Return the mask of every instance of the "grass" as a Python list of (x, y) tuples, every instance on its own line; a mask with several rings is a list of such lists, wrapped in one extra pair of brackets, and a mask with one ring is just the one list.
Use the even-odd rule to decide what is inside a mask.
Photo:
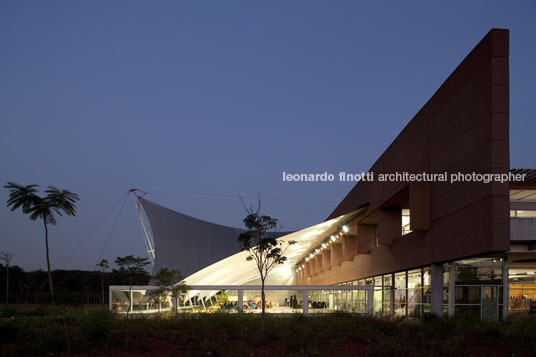
[(428, 318), (423, 320), (377, 318), (340, 313), (315, 316), (294, 315), (287, 317), (268, 316), (266, 320), (266, 331), (264, 336), (260, 334), (260, 318), (246, 314), (215, 313), (211, 314), (170, 316), (159, 318), (134, 318), (129, 320), (115, 316), (105, 310), (62, 307), (35, 307), (23, 310), (12, 307), (0, 308), (0, 350), (4, 356), (63, 355), (135, 355), (194, 356), (200, 355), (219, 356), (281, 355), (302, 356), (350, 355), (379, 356), (406, 355), (411, 356), (532, 356), (536, 355), (536, 319), (530, 318), (510, 320), (504, 323), (494, 323), (457, 318), (453, 319)]

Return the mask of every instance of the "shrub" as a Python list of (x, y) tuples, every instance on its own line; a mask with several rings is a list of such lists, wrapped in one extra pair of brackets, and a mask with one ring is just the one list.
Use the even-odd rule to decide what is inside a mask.
[(111, 326), (111, 316), (109, 312), (105, 310), (97, 310), (88, 312), (82, 321), (81, 326), (81, 331), (85, 338), (97, 345), (102, 345), (106, 340), (108, 336)]
[(17, 337), (19, 328), (13, 324), (14, 323), (8, 322), (6, 323), (1, 323), (0, 326), (0, 344), (9, 344), (14, 343)]
[(9, 307), (5, 307), (0, 310), (0, 317), (3, 318), (8, 318), (16, 315), (17, 312), (15, 308)]

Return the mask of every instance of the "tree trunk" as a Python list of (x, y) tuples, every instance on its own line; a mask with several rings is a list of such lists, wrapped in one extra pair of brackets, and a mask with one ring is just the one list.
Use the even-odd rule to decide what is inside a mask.
[(102, 271), (101, 276), (101, 282), (102, 294), (102, 298), (101, 300), (102, 304), (105, 304), (104, 297), (104, 275)]
[(46, 216), (43, 220), (45, 229), (45, 234), (46, 254), (47, 266), (49, 283), (49, 287), (52, 298), (52, 301), (54, 301), (54, 294), (52, 278), (50, 264), (49, 254), (48, 235), (48, 228), (46, 222)]
[(9, 265), (6, 261), (6, 304), (9, 304)]
[(265, 291), (264, 289), (265, 285), (265, 281), (263, 277), (261, 277), (261, 302), (262, 306), (261, 323), (261, 332), (264, 337), (265, 325)]

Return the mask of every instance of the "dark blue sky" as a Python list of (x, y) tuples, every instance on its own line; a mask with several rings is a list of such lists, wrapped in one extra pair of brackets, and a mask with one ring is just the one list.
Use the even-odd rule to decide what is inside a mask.
[[(535, 149), (536, 1), (378, 1), (239, 1), (4, 1), (0, 2), (0, 180), (70, 189), (80, 195), (77, 218), (62, 218), (50, 232), (52, 268), (94, 268), (119, 208), (87, 239), (89, 232), (129, 188), (250, 195), (333, 202), (321, 203), (264, 200), (264, 212), (285, 221), (284, 229), (296, 229), (323, 221), (354, 184), (346, 183), (282, 183), (282, 172), (365, 172), (473, 47), (493, 27), (510, 29), (511, 167), (536, 167)], [(20, 212), (13, 213), (0, 208), (0, 249), (16, 253), (13, 263), (28, 269), (46, 269), (42, 223), (32, 222)], [(241, 226), (243, 209), (238, 198), (181, 194), (150, 191), (149, 199), (195, 217), (226, 225)], [(112, 260), (119, 255), (145, 255), (133, 204), (128, 200), (103, 257)], [(0, 201), (5, 203), (9, 194), (2, 188)]]

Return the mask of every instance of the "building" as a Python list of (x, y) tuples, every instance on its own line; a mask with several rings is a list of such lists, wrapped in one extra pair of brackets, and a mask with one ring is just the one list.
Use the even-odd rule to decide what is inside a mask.
[[(490, 320), (502, 320), (509, 315), (536, 313), (536, 170), (511, 169), (509, 161), (509, 95), (508, 30), (493, 29), (477, 45), (408, 124), (369, 170), (376, 179), (358, 182), (323, 223), (284, 235), (279, 239), (293, 239), (299, 243), (287, 250), (288, 262), (274, 272), (269, 283), (289, 286), (289, 292), (272, 295), (274, 300), (291, 295), (297, 306), (308, 299), (309, 308), (346, 310), (360, 312), (373, 308), (374, 314), (404, 316), (471, 314)], [(187, 271), (189, 284), (206, 288), (192, 291), (204, 303), (210, 300), (219, 290), (208, 290), (212, 286), (243, 286), (258, 284), (256, 268), (245, 260), (245, 253), (239, 251), (236, 241), (237, 230), (193, 219), (144, 200), (143, 204), (152, 226), (156, 248), (156, 265)], [(244, 291), (239, 290), (237, 300), (242, 307)], [(390, 180), (379, 180), (382, 175), (391, 175)], [(299, 294), (306, 287), (311, 287), (306, 294)]]

